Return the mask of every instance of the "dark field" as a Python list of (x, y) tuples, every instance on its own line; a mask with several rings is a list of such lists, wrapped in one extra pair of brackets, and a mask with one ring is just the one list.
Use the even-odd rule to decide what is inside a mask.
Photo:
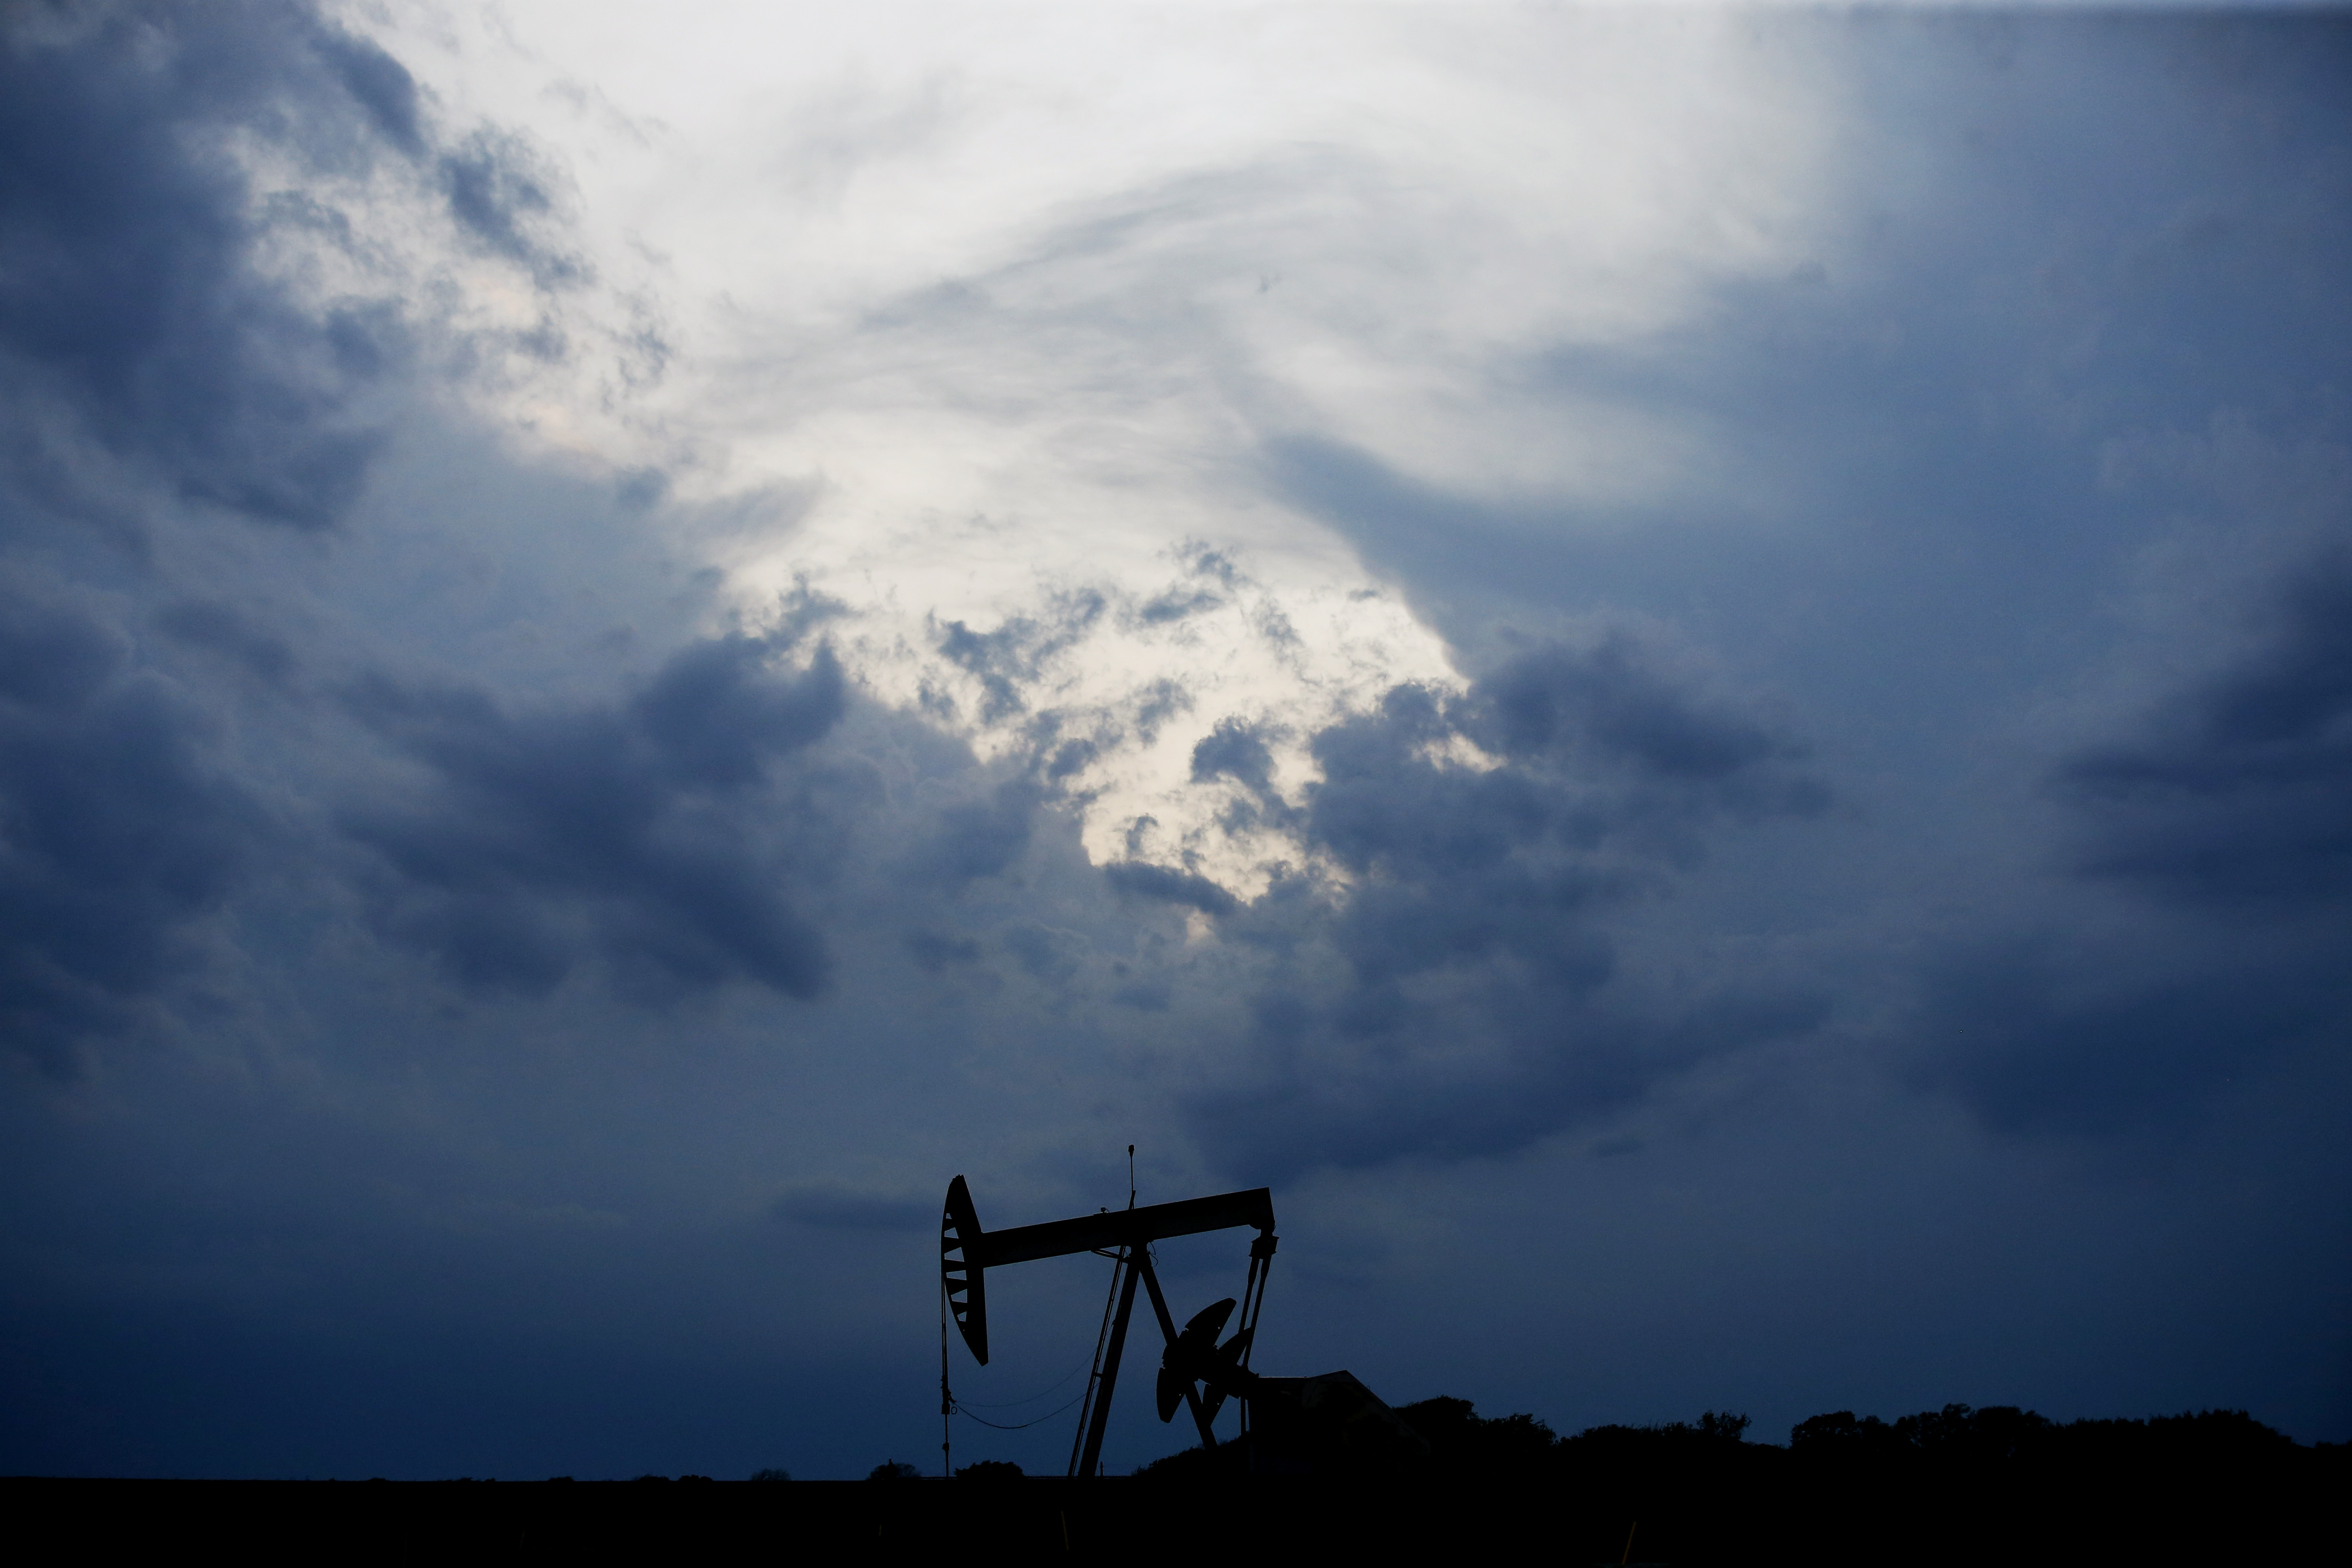
[(1371, 1561), (1707, 1563), (2344, 1561), (2348, 1449), (2299, 1447), (2252, 1426), (2151, 1434), (2149, 1423), (2081, 1423), (2032, 1447), (1939, 1454), (1880, 1443), (1861, 1426), (1782, 1447), (1702, 1438), (1685, 1429), (1607, 1429), (1507, 1454), (1455, 1452), (1413, 1472), (1346, 1479), (1221, 1476), (1178, 1465), (1133, 1478), (784, 1482), (645, 1481), (208, 1482), (15, 1479), (0, 1483), (0, 1500), (22, 1535), (70, 1544), (72, 1553), (233, 1550), (245, 1557), (362, 1560), (459, 1555), (523, 1562), (623, 1556), (893, 1561), (981, 1552), (1011, 1559), (1329, 1562), (1339, 1552)]

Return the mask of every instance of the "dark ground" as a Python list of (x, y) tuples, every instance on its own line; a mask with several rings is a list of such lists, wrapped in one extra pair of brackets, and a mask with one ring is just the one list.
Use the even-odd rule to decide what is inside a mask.
[(233, 1551), (241, 1558), (348, 1561), (488, 1556), (517, 1563), (580, 1559), (895, 1561), (983, 1553), (992, 1559), (1327, 1563), (1342, 1554), (1374, 1562), (1615, 1563), (1629, 1555), (1633, 1563), (2256, 1563), (2346, 1560), (2345, 1450), (2293, 1449), (2285, 1460), (2190, 1475), (2156, 1468), (2123, 1474), (1917, 1474), (1810, 1469), (1790, 1449), (1743, 1444), (1710, 1470), (1603, 1464), (1519, 1478), (1423, 1475), (1381, 1481), (1258, 1478), (769, 1482), (215, 1482), (13, 1479), (0, 1482), (0, 1499), (20, 1541), (47, 1539), (79, 1556)]
[(459, 1557), (518, 1562), (649, 1558), (825, 1562), (985, 1558), (1316, 1563), (1521, 1561), (1565, 1564), (2352, 1562), (2352, 1446), (2301, 1446), (2239, 1412), (2059, 1424), (2013, 1407), (1958, 1406), (1886, 1421), (1834, 1412), (1798, 1424), (1785, 1447), (1745, 1441), (1745, 1416), (1710, 1412), (1695, 1423), (1599, 1427), (1562, 1438), (1528, 1415), (1485, 1418), (1457, 1399), (1418, 1401), (1382, 1418), (1410, 1426), (1406, 1450), (1381, 1436), (1379, 1426), (1260, 1436), (1255, 1466), (1298, 1462), (1307, 1438), (1326, 1474), (1250, 1474), (1252, 1449), (1193, 1448), (1134, 1475), (1090, 1481), (1022, 1477), (1013, 1466), (981, 1464), (951, 1480), (899, 1476), (861, 1481), (247, 1481), (0, 1479), (15, 1540), (55, 1542), (44, 1558), (234, 1552), (244, 1559), (370, 1561)]

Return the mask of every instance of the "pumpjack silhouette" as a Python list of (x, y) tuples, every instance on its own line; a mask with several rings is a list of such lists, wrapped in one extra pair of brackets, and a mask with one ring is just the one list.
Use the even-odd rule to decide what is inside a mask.
[[(1189, 1411), (1205, 1450), (1221, 1447), (1211, 1426), (1229, 1398), (1239, 1403), (1243, 1461), (1255, 1473), (1293, 1473), (1384, 1468), (1428, 1457), (1426, 1439), (1345, 1370), (1312, 1377), (1269, 1377), (1248, 1365), (1277, 1242), (1270, 1189), (1261, 1188), (1140, 1207), (1114, 1211), (991, 1232), (981, 1227), (964, 1175), (950, 1184), (943, 1208), (940, 1246), (942, 1301), (977, 1363), (989, 1363), (985, 1270), (1012, 1264), (1089, 1252), (1112, 1259), (1114, 1307), (1099, 1337), (1069, 1469), (1072, 1477), (1095, 1477), (1139, 1281), (1143, 1285), (1165, 1342), (1156, 1388), (1159, 1419), (1169, 1424), (1180, 1406)], [(1240, 1227), (1255, 1228), (1243, 1294), (1213, 1302), (1177, 1329), (1152, 1267), (1150, 1247), (1161, 1239)], [(1239, 1308), (1234, 1334), (1219, 1340)], [(950, 1403), (942, 1364), (943, 1406)]]

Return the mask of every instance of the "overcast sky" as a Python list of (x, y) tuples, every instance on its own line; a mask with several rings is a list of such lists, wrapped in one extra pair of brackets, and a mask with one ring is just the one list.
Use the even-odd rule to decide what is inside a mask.
[[(992, 1228), (1125, 1204), (1129, 1142), (1144, 1203), (1268, 1184), (1282, 1226), (1258, 1368), (1352, 1372), (1393, 1404), (1446, 1393), (1573, 1429), (1743, 1410), (1767, 1439), (1813, 1413), (2021, 1404), (2059, 1419), (2238, 1406), (2307, 1442), (2352, 1429), (2352, 20), (2343, 13), (1057, 5), (235, 4), (10, 7), (0, 97), (0, 1472), (213, 1476), (860, 1475), (887, 1457), (937, 1466), (937, 1205), (960, 1172)], [(1060, 1473), (1108, 1266), (1083, 1258), (992, 1276), (992, 1365), (955, 1353), (957, 1394), (1020, 1433), (957, 1421), (956, 1455)], [(1243, 1235), (1162, 1247), (1180, 1317), (1241, 1287)], [(1122, 1389), (1105, 1458), (1122, 1469), (1190, 1441), (1151, 1417), (1148, 1356)]]

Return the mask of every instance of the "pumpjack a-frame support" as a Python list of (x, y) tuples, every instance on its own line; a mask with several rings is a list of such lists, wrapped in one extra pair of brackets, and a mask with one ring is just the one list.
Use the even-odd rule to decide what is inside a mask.
[[(1087, 1394), (1080, 1450), (1074, 1457), (1072, 1475), (1091, 1478), (1096, 1472), (1139, 1281), (1143, 1285), (1166, 1343), (1158, 1391), (1160, 1417), (1169, 1420), (1180, 1400), (1190, 1411), (1204, 1447), (1215, 1447), (1212, 1424), (1236, 1371), (1246, 1379), (1248, 1357), (1276, 1243), (1270, 1189), (1260, 1188), (988, 1232), (981, 1229), (964, 1176), (958, 1174), (950, 1184), (943, 1209), (940, 1245), (942, 1289), (949, 1311), (975, 1361), (989, 1363), (984, 1271), (1021, 1262), (1092, 1252), (1113, 1259), (1116, 1304)], [(1237, 1333), (1220, 1350), (1213, 1342), (1234, 1304), (1229, 1299), (1197, 1315), (1180, 1334), (1152, 1267), (1149, 1247), (1157, 1240), (1243, 1226), (1255, 1228)], [(1210, 1384), (1206, 1402), (1194, 1383), (1205, 1379)], [(1217, 1363), (1230, 1374), (1218, 1377)]]

